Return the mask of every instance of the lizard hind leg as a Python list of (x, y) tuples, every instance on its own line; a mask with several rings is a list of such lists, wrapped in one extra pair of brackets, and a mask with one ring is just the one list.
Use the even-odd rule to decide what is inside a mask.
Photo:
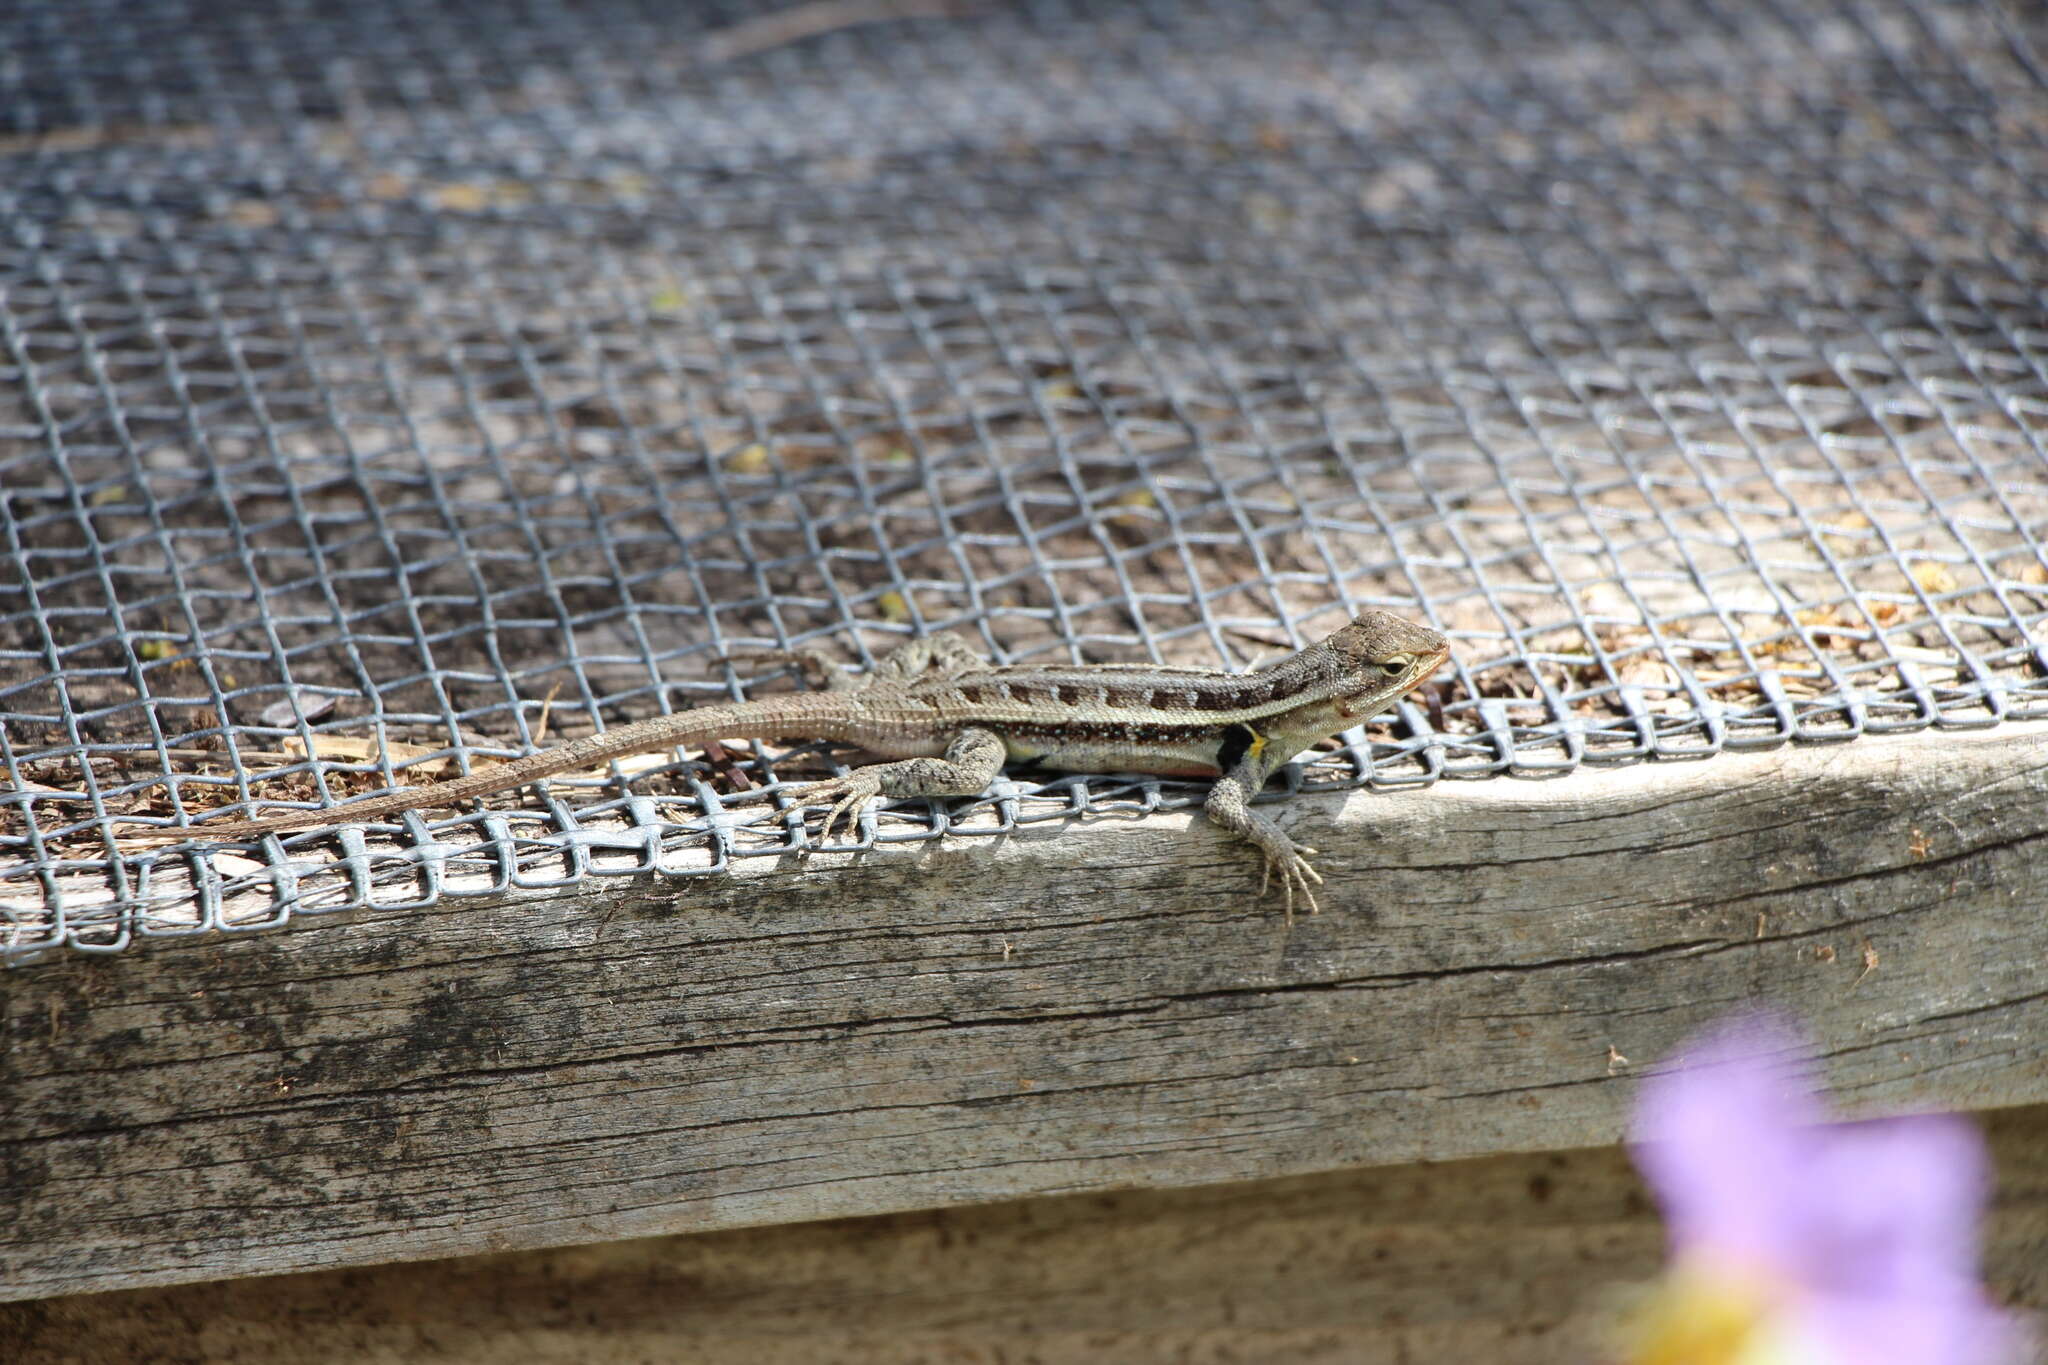
[(875, 681), (902, 683), (928, 678), (946, 678), (988, 668), (990, 662), (957, 634), (941, 633), (911, 639), (893, 649), (878, 661), (872, 676)]
[(830, 843), (833, 829), (844, 821), (848, 834), (854, 834), (862, 807), (876, 795), (893, 798), (979, 795), (1001, 770), (1007, 752), (1001, 738), (990, 730), (971, 728), (954, 737), (943, 757), (924, 757), (868, 766), (839, 777), (799, 787), (788, 794), (798, 806), (831, 803), (817, 836), (820, 844)]
[(815, 690), (832, 691), (855, 691), (863, 684), (861, 679), (825, 650), (808, 645), (794, 648), (748, 651), (746, 657), (771, 662), (788, 664), (797, 668), (805, 685)]
[(825, 650), (810, 646), (748, 651), (746, 657), (793, 665), (799, 669), (807, 686), (824, 691), (854, 691), (871, 682), (905, 683), (928, 677), (948, 678), (988, 667), (988, 661), (956, 634), (944, 633), (909, 639), (883, 655), (866, 678), (854, 673)]

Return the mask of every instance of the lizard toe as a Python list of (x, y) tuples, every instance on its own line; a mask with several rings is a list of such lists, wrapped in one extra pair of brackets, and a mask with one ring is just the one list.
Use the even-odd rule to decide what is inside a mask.
[(860, 812), (868, 800), (878, 794), (878, 783), (856, 772), (846, 777), (823, 782), (802, 790), (797, 795), (803, 804), (832, 802), (824, 817), (818, 832), (817, 840), (820, 845), (830, 844), (835, 829), (843, 824), (849, 838), (857, 833)]
[(1320, 907), (1310, 882), (1319, 885), (1323, 883), (1323, 878), (1308, 864), (1304, 863), (1300, 866), (1305, 875), (1302, 885), (1302, 893), (1308, 904), (1310, 914), (1320, 914)]

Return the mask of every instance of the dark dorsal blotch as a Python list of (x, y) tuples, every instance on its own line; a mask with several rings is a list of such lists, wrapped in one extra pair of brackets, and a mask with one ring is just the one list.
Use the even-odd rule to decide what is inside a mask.
[(1219, 687), (1197, 690), (1193, 695), (1193, 704), (1196, 709), (1206, 711), (1236, 710), (1241, 705), (1256, 703), (1257, 698), (1233, 687)]

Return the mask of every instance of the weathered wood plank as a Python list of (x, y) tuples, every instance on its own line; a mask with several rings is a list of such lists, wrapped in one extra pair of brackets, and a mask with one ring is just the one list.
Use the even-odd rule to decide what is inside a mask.
[[(1192, 1360), (1294, 1365), (1483, 1360), (1491, 1365), (1581, 1365), (1599, 1358), (1617, 1290), (1657, 1273), (1664, 1233), (1626, 1159), (1611, 1147), (1350, 1171), (1190, 1189), (1099, 1194), (223, 1283), (172, 1286), (0, 1306), (0, 1357), (15, 1365), (152, 1365), (170, 1359), (234, 1365), (345, 1359), (360, 1365), (626, 1365), (682, 1358), (696, 1365), (887, 1365), (892, 1362), (1029, 1360), (1040, 1365), (1182, 1365)], [(1987, 1115), (2000, 1193), (1985, 1226), (1985, 1276), (1996, 1299), (2015, 1308), (2048, 1306), (2048, 1105)]]
[(52, 964), (0, 981), (6, 1217), (0, 1219), (0, 1293), (14, 1297), (822, 1218), (1090, 1189), (1199, 1184), (1359, 1166), (1601, 1144), (1620, 1131), (1633, 1067), (1739, 1002), (1778, 999), (1813, 1021), (1840, 1092), (1859, 1108), (1991, 1108), (2048, 1100), (2048, 731), (2015, 726), (1976, 736), (1930, 735), (1580, 774), (1568, 781), (1443, 784), (1424, 792), (1298, 798), (1275, 813), (1324, 855), (1326, 913), (1291, 924), (1249, 897), (1257, 876), (1243, 849), (1187, 816), (1094, 822), (666, 884), (604, 882), (581, 890)]

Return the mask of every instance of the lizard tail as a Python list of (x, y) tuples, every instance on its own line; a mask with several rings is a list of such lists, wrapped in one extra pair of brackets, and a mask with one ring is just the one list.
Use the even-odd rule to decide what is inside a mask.
[(757, 703), (710, 707), (650, 718), (580, 738), (543, 751), (440, 782), (393, 791), (343, 805), (290, 811), (257, 820), (207, 822), (185, 827), (129, 826), (120, 836), (125, 842), (158, 843), (197, 840), (209, 842), (247, 842), (285, 831), (375, 820), (408, 810), (452, 806), (472, 798), (509, 790), (549, 776), (664, 747), (695, 747), (717, 738), (777, 738), (789, 735), (826, 739), (841, 738), (844, 706), (834, 704), (830, 693), (774, 698), (780, 705), (770, 708)]

